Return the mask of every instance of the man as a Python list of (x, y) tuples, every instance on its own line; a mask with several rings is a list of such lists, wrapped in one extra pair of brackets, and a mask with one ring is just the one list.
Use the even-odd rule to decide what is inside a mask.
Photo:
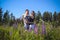
[(25, 29), (29, 30), (29, 10), (27, 9), (26, 8), (23, 20), (24, 21), (24, 25)]

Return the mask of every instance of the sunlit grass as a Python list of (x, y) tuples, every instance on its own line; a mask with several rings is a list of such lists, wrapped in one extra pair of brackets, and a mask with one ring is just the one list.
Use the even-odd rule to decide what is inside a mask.
[[(50, 23), (45, 23), (46, 31), (46, 35), (43, 36), (41, 33), (42, 31), (42, 23), (38, 23), (37, 26), (38, 24), (38, 34), (34, 33), (33, 29), (31, 32), (27, 31), (26, 32), (23, 26), (24, 25), (19, 24), (17, 28), (12, 27), (14, 26), (8, 27), (10, 26), (6, 27), (0, 26), (0, 33), (1, 31), (0, 35), (0, 39), (2, 40), (2, 38), (6, 40), (60, 40), (60, 27), (55, 28), (51, 29), (50, 26), (51, 26)], [(4, 36), (1, 35), (5, 34), (4, 35)]]

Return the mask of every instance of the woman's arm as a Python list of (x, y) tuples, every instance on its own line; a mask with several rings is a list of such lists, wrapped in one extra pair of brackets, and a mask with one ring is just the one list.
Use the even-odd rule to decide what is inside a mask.
[(33, 22), (27, 22), (30, 23), (35, 23)]
[(26, 19), (24, 19), (25, 21), (25, 23), (30, 23), (28, 24), (33, 23), (35, 22), (30, 22)]
[(23, 20), (25, 21), (23, 22), (28, 23), (28, 20), (26, 19)]

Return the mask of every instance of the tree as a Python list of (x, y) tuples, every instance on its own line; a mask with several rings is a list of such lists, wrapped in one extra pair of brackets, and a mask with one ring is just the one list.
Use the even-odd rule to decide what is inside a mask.
[(15, 15), (14, 17), (12, 12), (10, 15), (10, 26), (12, 26), (14, 24), (15, 20)]
[[(53, 21), (52, 21), (53, 22), (52, 24), (53, 24), (54, 27), (57, 27), (59, 23), (58, 23), (58, 19), (60, 19), (58, 18), (58, 13), (55, 11), (53, 15)], [(58, 18), (58, 19), (57, 19)]]
[(2, 23), (2, 8), (0, 8), (0, 26)]
[(11, 13), (10, 18), (12, 21), (13, 19), (13, 13)]
[(9, 11), (7, 9), (6, 12), (4, 14), (3, 18), (3, 22), (6, 24), (8, 24), (9, 20)]
[(50, 23), (52, 20), (52, 12), (50, 12)]
[(50, 13), (48, 12), (44, 12), (43, 15), (43, 20), (46, 21), (50, 21)]
[(57, 15), (56, 10), (53, 15), (53, 20), (56, 21), (57, 19)]
[(57, 16), (58, 23), (60, 26), (60, 11)]
[(41, 12), (39, 10), (37, 14), (36, 13), (36, 18), (37, 22), (39, 22), (41, 17)]

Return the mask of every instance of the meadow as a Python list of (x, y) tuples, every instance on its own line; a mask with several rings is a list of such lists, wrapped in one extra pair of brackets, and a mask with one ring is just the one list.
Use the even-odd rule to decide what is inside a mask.
[(44, 22), (45, 31), (46, 32), (42, 34), (42, 25), (43, 25), (41, 21), (39, 21), (38, 25), (37, 23), (38, 29), (38, 33), (37, 34), (33, 31), (35, 30), (29, 31), (25, 31), (24, 25), (22, 23), (18, 24), (18, 26), (17, 27), (13, 26), (15, 27), (11, 26), (9, 26), (3, 27), (5, 26), (0, 26), (0, 40), (60, 40), (60, 26), (56, 27), (53, 27), (50, 22)]
[[(60, 40), (60, 0), (0, 0), (0, 40)], [(24, 28), (24, 23), (29, 24), (33, 24), (38, 25), (34, 27), (36, 28), (33, 30), (34, 29), (27, 30)], [(30, 23), (31, 22), (33, 23)]]

